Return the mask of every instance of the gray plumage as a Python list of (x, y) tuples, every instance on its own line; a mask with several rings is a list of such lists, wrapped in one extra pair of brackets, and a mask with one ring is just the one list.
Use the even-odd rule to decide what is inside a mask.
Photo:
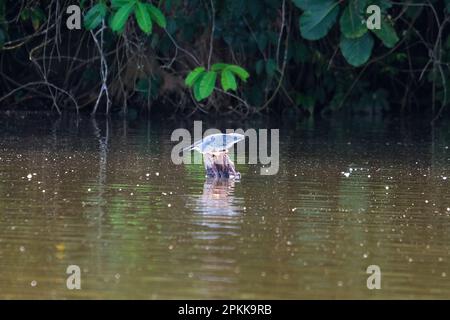
[(196, 142), (192, 145), (182, 150), (187, 151), (195, 150), (203, 154), (211, 154), (215, 153), (224, 152), (240, 141), (245, 139), (244, 135), (236, 133), (225, 134), (219, 133), (221, 134), (216, 134), (210, 135)]

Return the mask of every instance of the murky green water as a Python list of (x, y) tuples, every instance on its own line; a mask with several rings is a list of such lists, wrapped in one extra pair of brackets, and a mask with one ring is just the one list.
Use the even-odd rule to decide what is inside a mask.
[[(444, 123), (434, 129), (387, 120), (359, 119), (353, 121), (285, 124), (224, 123), (218, 128), (251, 127), (280, 127), (280, 172), (274, 176), (260, 176), (258, 165), (237, 165), (243, 179), (239, 182), (205, 180), (202, 165), (174, 166), (170, 160), (172, 130), (181, 126), (192, 127), (192, 121), (181, 123), (173, 121), (129, 122), (82, 119), (44, 120), (13, 119), (2, 115), (0, 122), (0, 298), (115, 298), (126, 299), (191, 298), (195, 299), (220, 298), (294, 299), (299, 298), (450, 298), (450, 144), (449, 123)], [(81, 290), (68, 290), (66, 269), (70, 264), (81, 267)], [(368, 290), (366, 268), (370, 265), (379, 265), (381, 274), (381, 290)]]

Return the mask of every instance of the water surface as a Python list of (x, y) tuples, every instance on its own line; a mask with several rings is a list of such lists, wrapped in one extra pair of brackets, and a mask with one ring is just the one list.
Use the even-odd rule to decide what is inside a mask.
[[(240, 127), (280, 128), (280, 172), (274, 176), (261, 176), (259, 165), (237, 165), (242, 177), (241, 181), (217, 181), (205, 179), (202, 165), (173, 165), (170, 160), (172, 130), (182, 126), (192, 128), (192, 121), (133, 121), (96, 119), (39, 119), (2, 116), (0, 120), (0, 298), (14, 299), (71, 298), (167, 299), (178, 298), (206, 299), (217, 298), (282, 299), (317, 298), (450, 298), (450, 136), (447, 122), (435, 128), (392, 120), (373, 118), (334, 122), (329, 121), (288, 123), (243, 123), (207, 124), (220, 129)], [(378, 264), (382, 273), (382, 289), (368, 291), (366, 267)], [(81, 290), (68, 290), (66, 268), (70, 265), (79, 265), (82, 271)]]

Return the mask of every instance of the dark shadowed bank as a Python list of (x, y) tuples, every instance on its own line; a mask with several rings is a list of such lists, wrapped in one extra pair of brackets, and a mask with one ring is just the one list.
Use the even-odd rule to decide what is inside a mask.
[[(44, 1), (0, 1), (0, 105), (3, 110), (40, 110), (92, 112), (126, 112), (139, 113), (144, 110), (182, 115), (231, 114), (241, 117), (264, 113), (307, 115), (318, 113), (335, 115), (341, 113), (367, 113), (426, 114), (431, 121), (444, 114), (449, 101), (450, 69), (449, 0), (411, 1), (361, 0), (340, 1), (336, 0), (254, 0), (248, 1), (182, 0)], [(380, 8), (381, 29), (370, 30), (366, 23), (371, 17), (367, 10), (372, 4)], [(81, 25), (77, 28), (77, 8), (81, 8)]]

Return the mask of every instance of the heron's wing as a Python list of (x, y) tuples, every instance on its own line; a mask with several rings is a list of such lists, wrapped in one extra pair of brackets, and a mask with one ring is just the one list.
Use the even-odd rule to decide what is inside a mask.
[(192, 145), (182, 150), (183, 152), (192, 150), (196, 148), (202, 153), (212, 153), (225, 151), (230, 148), (236, 143), (244, 139), (246, 137), (242, 135), (240, 136), (229, 134), (214, 134), (206, 137), (196, 142)]
[(244, 139), (246, 137), (244, 136), (238, 136), (230, 134), (221, 134), (223, 135), (217, 137), (214, 141), (214, 146), (215, 150), (220, 151), (222, 150), (225, 151), (230, 148), (235, 144)]

